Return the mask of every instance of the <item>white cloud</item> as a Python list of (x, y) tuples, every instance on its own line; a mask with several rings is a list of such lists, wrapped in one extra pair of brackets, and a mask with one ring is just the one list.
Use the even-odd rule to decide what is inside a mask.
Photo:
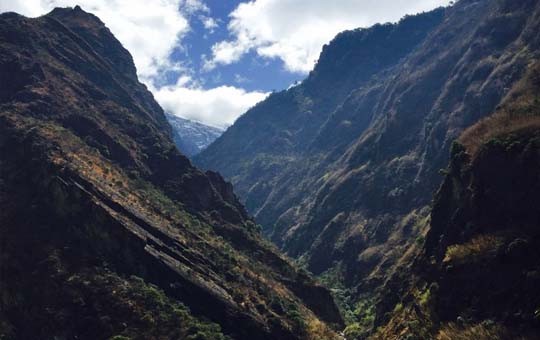
[(192, 15), (198, 13), (198, 12), (209, 13), (210, 11), (206, 4), (203, 1), (199, 0), (181, 0), (180, 3), (180, 10), (188, 15)]
[(202, 22), (204, 27), (211, 33), (213, 33), (215, 29), (219, 26), (217, 22), (214, 18), (205, 16), (201, 16), (201, 18), (200, 18)]
[(237, 61), (246, 53), (251, 50), (255, 50), (260, 56), (272, 58), (280, 58), (289, 71), (304, 73), (309, 72), (312, 68), (321, 51), (323, 45), (329, 41), (338, 33), (344, 30), (360, 27), (367, 27), (380, 22), (395, 22), (406, 14), (412, 14), (449, 4), (450, 0), (316, 0), (255, 0), (246, 3), (242, 3), (230, 14), (231, 20), (228, 27), (233, 39), (216, 43), (212, 48), (212, 56), (205, 63), (205, 70), (211, 70), (219, 64), (229, 64)]
[(40, 0), (8, 0), (6, 1), (0, 1), (0, 13), (9, 11), (14, 12), (25, 15), (31, 17), (35, 17), (44, 14), (45, 11)]
[(242, 89), (230, 86), (221, 86), (207, 90), (200, 88), (191, 88), (179, 86), (168, 86), (154, 91), (154, 95), (162, 106), (164, 110), (175, 115), (205, 123), (213, 126), (224, 127), (231, 125), (239, 116), (257, 103), (265, 98), (269, 93), (255, 92), (247, 92)]
[(243, 44), (237, 41), (222, 41), (212, 46), (212, 58), (210, 59), (203, 55), (203, 70), (208, 71), (213, 70), (218, 64), (222, 64), (227, 65), (239, 60), (242, 55), (248, 51), (252, 47), (247, 44)]

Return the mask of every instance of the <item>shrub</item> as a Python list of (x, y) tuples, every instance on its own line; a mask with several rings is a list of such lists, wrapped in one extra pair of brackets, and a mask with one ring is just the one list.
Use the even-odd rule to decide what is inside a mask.
[(293, 303), (290, 303), (287, 308), (286, 317), (291, 321), (291, 325), (293, 330), (296, 334), (304, 333), (307, 327), (307, 325), (302, 314), (300, 312), (297, 305)]
[(322, 322), (317, 319), (313, 319), (308, 323), (309, 335), (308, 340), (333, 340), (342, 339), (341, 337), (337, 337), (336, 333), (335, 333), (326, 325)]
[(364, 328), (358, 323), (353, 323), (346, 327), (344, 331), (345, 338), (348, 340), (353, 340), (358, 339), (366, 333), (363, 332), (365, 332)]
[(452, 245), (447, 248), (444, 260), (443, 261), (457, 264), (469, 262), (473, 262), (486, 255), (491, 251), (495, 250), (502, 244), (502, 240), (500, 237), (485, 234), (477, 236), (464, 244)]
[(403, 305), (400, 301), (400, 303), (397, 303), (395, 306), (393, 311), (396, 313), (398, 313), (402, 311), (403, 309)]
[(427, 288), (419, 297), (419, 301), (420, 305), (425, 306), (428, 304), (431, 299), (431, 289)]

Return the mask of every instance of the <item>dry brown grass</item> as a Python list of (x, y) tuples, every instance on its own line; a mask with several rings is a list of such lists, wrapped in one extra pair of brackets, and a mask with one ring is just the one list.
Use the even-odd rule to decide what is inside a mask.
[(536, 129), (540, 128), (540, 115), (511, 115), (504, 113), (498, 113), (481, 120), (477, 123), (463, 132), (459, 139), (459, 140), (465, 147), (470, 155), (475, 155), (483, 144), (496, 137), (527, 129)]
[(488, 253), (490, 251), (497, 249), (503, 242), (502, 238), (494, 235), (480, 235), (463, 244), (452, 245), (447, 248), (444, 260), (444, 262), (459, 263), (472, 262)]
[(471, 326), (461, 327), (453, 323), (449, 323), (441, 328), (439, 332), (436, 337), (436, 340), (468, 340), (472, 339), (479, 340), (500, 340), (507, 339), (504, 334), (505, 334), (504, 328), (498, 325), (494, 325), (488, 326), (481, 324)]
[(499, 110), (492, 115), (481, 120), (464, 131), (458, 141), (465, 146), (469, 154), (474, 156), (483, 144), (496, 137), (526, 129), (540, 129), (540, 62), (533, 62), (528, 68), (524, 77), (518, 82), (514, 86), (503, 101)]

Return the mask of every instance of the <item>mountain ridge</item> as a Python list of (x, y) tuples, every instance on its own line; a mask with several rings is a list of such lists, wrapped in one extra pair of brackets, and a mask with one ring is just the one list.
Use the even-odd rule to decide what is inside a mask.
[[(374, 63), (374, 72), (361, 82), (340, 90), (344, 94), (337, 104), (311, 111), (309, 104), (316, 100), (305, 95), (319, 69), (326, 65), (318, 64), (312, 74), (298, 86), (271, 96), (241, 117), (233, 126), (194, 160), (199, 166), (220, 171), (234, 186), (247, 208), (263, 226), (263, 230), (281, 249), (330, 283), (343, 283), (340, 289), (353, 300), (352, 310), (361, 303), (369, 307), (385, 292), (381, 287), (417, 253), (416, 240), (420, 240), (426, 231), (432, 197), (442, 179), (440, 170), (445, 168), (452, 143), (469, 126), (492, 114), (518, 84), (539, 55), (539, 7), (536, 1), (463, 0), (448, 8), (407, 18), (399, 24), (346, 33), (355, 48), (363, 48), (367, 55), (379, 46), (363, 45), (365, 31), (375, 35), (381, 28), (408, 35), (418, 26), (415, 45), (401, 52), (402, 57), (395, 59), (390, 67)], [(363, 70), (364, 58), (352, 58), (334, 77), (338, 79)], [(332, 62), (340, 57), (323, 58), (324, 54), (347, 55), (348, 49), (340, 50), (338, 38), (335, 46), (331, 43), (323, 52), (319, 63)], [(336, 89), (322, 84), (317, 93), (331, 92)], [(263, 131), (257, 138), (258, 147), (252, 139), (253, 131)], [(295, 130), (295, 125), (300, 125), (309, 132)], [(403, 29), (412, 22), (412, 29)], [(277, 119), (287, 122), (278, 124)]]
[(273, 339), (302, 339), (338, 336), (327, 324), (342, 325), (342, 319), (328, 291), (299, 269), (262, 239), (254, 222), (237, 199), (230, 185), (218, 173), (198, 171), (174, 146), (172, 130), (162, 110), (146, 87), (138, 81), (132, 58), (97, 17), (76, 7), (56, 9), (42, 17), (28, 18), (12, 13), (0, 14), (0, 76), (4, 85), (0, 90), (0, 200), (3, 205), (0, 221), (2, 234), (11, 236), (0, 240), (0, 283), (3, 293), (0, 302), (0, 336), (10, 338), (127, 338)]

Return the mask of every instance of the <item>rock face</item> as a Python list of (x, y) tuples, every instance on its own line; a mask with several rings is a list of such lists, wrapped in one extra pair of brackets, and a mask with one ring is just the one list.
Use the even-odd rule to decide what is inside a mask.
[(105, 339), (115, 336), (146, 339), (224, 339), (228, 336), (237, 339), (306, 339), (336, 336), (327, 324), (342, 325), (341, 317), (329, 293), (260, 238), (257, 227), (236, 198), (230, 185), (216, 173), (198, 171), (174, 146), (170, 127), (162, 110), (144, 86), (138, 82), (131, 57), (98, 18), (77, 8), (56, 9), (47, 15), (32, 20), (10, 12), (0, 15), (0, 233), (0, 337), (10, 339), (45, 339), (54, 338)]
[(490, 320), (498, 322), (512, 330), (515, 335), (537, 334), (540, 329), (539, 315), (540, 299), (536, 290), (540, 285), (540, 214), (539, 207), (540, 125), (533, 128), (522, 128), (512, 133), (495, 136), (486, 143), (472, 160), (464, 148), (457, 144), (453, 151), (449, 173), (436, 197), (432, 213), (431, 229), (427, 235), (424, 258), (434, 260), (434, 265), (422, 268), (426, 273), (430, 268), (434, 273), (425, 275), (431, 287), (438, 287), (432, 295), (432, 307), (441, 323), (454, 322), (461, 317), (469, 326)]
[(195, 158), (195, 163), (205, 168), (219, 171), (232, 182), (247, 208), (262, 225), (265, 233), (290, 255), (298, 258), (316, 274), (337, 277), (358, 298), (363, 295), (372, 296), (403, 263), (408, 263), (425, 231), (432, 195), (442, 180), (439, 170), (446, 166), (451, 144), (463, 130), (494, 111), (513, 87), (517, 86), (531, 63), (537, 61), (540, 50), (540, 5), (538, 1), (482, 0), (461, 0), (452, 7), (405, 18), (396, 25), (383, 25), (341, 33), (324, 49), (314, 70), (299, 86), (272, 95), (245, 114), (215, 142)]
[(379, 332), (373, 338), (388, 339), (419, 338), (454, 339), (537, 339), (540, 331), (540, 298), (538, 294), (540, 283), (540, 194), (540, 96), (540, 62), (529, 65), (526, 76), (510, 93), (496, 113), (467, 130), (453, 146), (450, 163), (444, 180), (434, 199), (430, 226), (420, 253), (411, 269), (405, 273), (397, 274), (386, 288), (393, 288), (393, 294), (383, 300), (378, 311)]
[(186, 119), (170, 114), (166, 114), (167, 119), (170, 123), (173, 130), (173, 140), (180, 151), (186, 156), (191, 157), (199, 153), (219, 137), (225, 130)]

